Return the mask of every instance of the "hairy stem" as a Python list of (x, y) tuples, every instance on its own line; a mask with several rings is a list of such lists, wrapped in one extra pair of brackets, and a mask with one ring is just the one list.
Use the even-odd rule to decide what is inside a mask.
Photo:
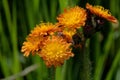
[(82, 47), (79, 53), (80, 53), (80, 57), (79, 55), (80, 59), (80, 76), (79, 80), (91, 80), (91, 75), (90, 77), (91, 73), (91, 66), (89, 58), (89, 53), (87, 47), (85, 46), (86, 42), (85, 41), (82, 45)]
[(48, 80), (55, 80), (55, 67), (53, 66), (50, 68), (48, 68)]
[(75, 53), (75, 57), (73, 59), (73, 64), (74, 62), (73, 69), (74, 67), (73, 71), (74, 75), (73, 73), (73, 80), (91, 80), (91, 66), (90, 62), (88, 48), (84, 45), (86, 44), (86, 40), (83, 41), (79, 44), (82, 45), (76, 48), (74, 48), (73, 52)]

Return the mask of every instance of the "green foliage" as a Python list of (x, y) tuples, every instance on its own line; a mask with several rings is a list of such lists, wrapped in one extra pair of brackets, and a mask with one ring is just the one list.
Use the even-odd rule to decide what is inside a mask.
[[(41, 59), (40, 57), (36, 56), (33, 57), (31, 56), (28, 58), (23, 57), (23, 55), (20, 50), (23, 42), (28, 33), (34, 28), (36, 24), (38, 24), (42, 21), (47, 22), (51, 22), (55, 23), (56, 21), (56, 17), (57, 17), (59, 13), (63, 12), (64, 8), (77, 5), (83, 5), (83, 3), (87, 3), (86, 1), (82, 0), (32, 0), (0, 0), (0, 79), (6, 78), (10, 76), (14, 75), (22, 71), (29, 66), (33, 64), (39, 64), (39, 68), (38, 68), (32, 72), (29, 73), (23, 77), (19, 76), (18, 76), (17, 80), (47, 80), (48, 72), (49, 71), (46, 67), (44, 63)], [(92, 70), (91, 76), (93, 80), (120, 80), (120, 52), (120, 28), (119, 24), (113, 24), (107, 23), (103, 26), (105, 26), (101, 32), (95, 34), (90, 40), (89, 44), (88, 45), (90, 54), (89, 52), (91, 62)], [(81, 65), (76, 65), (74, 60), (70, 59), (70, 60), (66, 61), (63, 66), (57, 68), (55, 72), (55, 80), (78, 80), (78, 74), (74, 73), (78, 71), (77, 67)], [(111, 0), (107, 1), (103, 0), (102, 1), (98, 0), (91, 0), (88, 2), (94, 4), (92, 5), (100, 4), (106, 8), (109, 8), (112, 14), (119, 20), (120, 20), (120, 14), (119, 16), (120, 10), (119, 11), (120, 4), (120, 0)], [(70, 66), (68, 65), (74, 65), (75, 63), (76, 67)]]

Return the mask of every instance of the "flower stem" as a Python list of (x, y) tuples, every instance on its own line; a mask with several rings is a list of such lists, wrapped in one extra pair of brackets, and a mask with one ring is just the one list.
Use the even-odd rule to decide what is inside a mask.
[(50, 68), (48, 68), (48, 80), (55, 80), (55, 69), (57, 69), (53, 66)]
[(85, 46), (86, 42), (85, 40), (82, 45), (82, 47), (80, 51), (81, 51), (80, 54), (79, 58), (80, 56), (80, 78), (79, 76), (80, 80), (91, 80), (91, 75), (90, 77), (91, 73), (91, 66), (89, 58), (89, 55), (88, 48)]
[(74, 48), (73, 52), (75, 53), (75, 57), (73, 59), (73, 64), (74, 62), (73, 69), (74, 67), (73, 71), (74, 75), (73, 73), (74, 77), (73, 75), (73, 80), (91, 80), (91, 66), (89, 58), (89, 54), (88, 49), (85, 44), (86, 44), (86, 40), (85, 40), (81, 42), (81, 47)]

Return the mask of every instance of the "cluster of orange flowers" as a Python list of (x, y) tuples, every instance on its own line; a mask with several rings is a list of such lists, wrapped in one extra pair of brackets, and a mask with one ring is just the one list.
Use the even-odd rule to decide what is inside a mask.
[(30, 55), (31, 52), (34, 56), (36, 54), (40, 56), (45, 62), (45, 63), (48, 67), (55, 66), (55, 67), (59, 66), (63, 64), (65, 60), (69, 59), (69, 58), (74, 56), (74, 55), (71, 50), (71, 45), (73, 44), (73, 40), (72, 37), (76, 32), (77, 29), (82, 28), (86, 25), (87, 21), (87, 19), (88, 15), (87, 10), (92, 14), (107, 20), (112, 22), (117, 23), (117, 19), (110, 14), (108, 10), (103, 8), (104, 7), (98, 6), (93, 6), (87, 3), (86, 6), (87, 9), (84, 9), (78, 6), (71, 8), (67, 9), (61, 14), (57, 17), (58, 22), (56, 24), (48, 23), (42, 23), (36, 26), (31, 32), (26, 39), (26, 40), (23, 44), (21, 51), (25, 54), (23, 55), (27, 57)]

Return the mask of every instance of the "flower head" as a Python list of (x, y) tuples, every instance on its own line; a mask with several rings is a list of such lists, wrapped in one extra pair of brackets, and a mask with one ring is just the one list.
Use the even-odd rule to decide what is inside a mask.
[(24, 56), (28, 57), (31, 52), (33, 55), (38, 51), (40, 50), (43, 44), (41, 43), (46, 39), (44, 37), (40, 36), (36, 37), (34, 36), (30, 37), (32, 36), (29, 36), (25, 39), (28, 40), (24, 42), (22, 47), (21, 51), (24, 52)]
[(44, 45), (41, 51), (41, 52), (38, 53), (39, 56), (42, 57), (48, 67), (52, 66), (56, 66), (54, 67), (62, 65), (64, 62), (64, 61), (68, 59), (68, 58), (73, 56), (73, 52), (72, 54), (70, 47), (71, 44), (66, 42), (62, 37), (51, 36), (53, 37), (49, 37), (44, 43)]
[(74, 29), (81, 27), (79, 26), (84, 26), (85, 25), (86, 15), (86, 11), (84, 9), (77, 6), (73, 8), (71, 8), (69, 9), (64, 11), (64, 13), (60, 14), (57, 18), (59, 25), (62, 25), (63, 27), (76, 28)]
[(32, 30), (30, 36), (34, 36), (45, 35), (43, 36), (47, 35), (50, 35), (57, 31), (58, 29), (58, 27), (57, 26), (52, 24), (53, 23), (42, 23), (38, 25), (34, 28), (33, 32)]
[(52, 34), (56, 31), (57, 31), (57, 27), (54, 25), (50, 23), (43, 23), (41, 24), (36, 26), (32, 32), (31, 30), (31, 32), (26, 39), (26, 40), (23, 44), (21, 51), (24, 52), (24, 56), (29, 56), (30, 53), (34, 54), (40, 50), (41, 50), (41, 49), (43, 45), (43, 41), (45, 41), (48, 37), (48, 36)]
[(109, 11), (110, 10), (105, 9), (101, 6), (93, 6), (88, 3), (87, 2), (86, 7), (89, 11), (90, 10), (91, 13), (103, 18), (108, 20), (109, 21), (116, 23), (117, 23), (117, 19), (113, 16), (111, 14)]

